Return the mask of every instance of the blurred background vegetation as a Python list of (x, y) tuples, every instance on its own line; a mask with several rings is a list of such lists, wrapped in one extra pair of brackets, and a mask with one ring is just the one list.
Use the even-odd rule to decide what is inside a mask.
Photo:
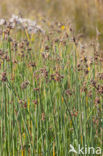
[(92, 38), (97, 36), (95, 35), (99, 32), (95, 31), (98, 30), (101, 34), (99, 35), (99, 39), (102, 43), (103, 35), (103, 0), (4, 0), (0, 0), (0, 16), (3, 17), (11, 16), (11, 14), (20, 14), (24, 16), (24, 17), (28, 17), (32, 18), (38, 15), (39, 16), (43, 16), (47, 18), (48, 16), (52, 21), (52, 19), (64, 22), (67, 18), (70, 18), (73, 23), (74, 23), (75, 29), (77, 33), (81, 33), (85, 34), (85, 37), (89, 37)]

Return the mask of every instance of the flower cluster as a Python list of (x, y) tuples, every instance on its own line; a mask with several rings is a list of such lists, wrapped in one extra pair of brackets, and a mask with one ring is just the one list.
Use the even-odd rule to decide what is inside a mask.
[(13, 16), (7, 21), (4, 19), (0, 19), (0, 26), (6, 25), (12, 27), (13, 28), (17, 27), (15, 28), (22, 29), (27, 29), (28, 33), (30, 34), (34, 34), (38, 32), (40, 32), (44, 34), (46, 32), (40, 27), (42, 26), (37, 25), (36, 21), (33, 21), (29, 19), (23, 18), (15, 15), (11, 15)]

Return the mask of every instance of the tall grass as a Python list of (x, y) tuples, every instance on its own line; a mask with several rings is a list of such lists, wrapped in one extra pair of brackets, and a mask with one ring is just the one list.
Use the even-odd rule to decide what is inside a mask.
[(103, 124), (102, 103), (103, 99), (102, 86), (102, 78), (98, 78), (99, 72), (102, 72), (100, 57), (96, 51), (94, 51), (94, 57), (92, 54), (92, 60), (86, 56), (85, 49), (79, 47), (79, 42), (77, 42), (71, 31), (68, 31), (68, 25), (62, 26), (55, 25), (53, 29), (52, 24), (50, 30), (44, 35), (39, 33), (32, 36), (22, 31), (12, 30), (4, 27), (0, 37), (0, 61), (1, 65), (0, 72), (1, 76), (0, 87), (0, 155), (5, 156), (17, 155), (18, 156), (32, 156), (36, 155), (45, 156), (69, 156), (70, 143), (76, 148), (80, 144), (83, 148), (86, 144), (89, 147), (102, 147), (103, 135)]

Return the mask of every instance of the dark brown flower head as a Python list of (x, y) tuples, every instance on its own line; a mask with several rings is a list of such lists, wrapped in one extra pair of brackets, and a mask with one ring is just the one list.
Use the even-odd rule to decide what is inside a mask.
[(93, 86), (98, 90), (96, 91), (99, 91), (101, 87), (100, 86), (98, 83), (97, 86)]
[(41, 73), (43, 73), (47, 72), (46, 68), (42, 68), (40, 69)]
[(72, 95), (72, 91), (69, 89), (68, 88), (65, 92), (67, 96), (68, 95), (71, 96)]
[(82, 63), (83, 62), (83, 58), (80, 58), (80, 62)]
[(58, 43), (59, 41), (59, 39), (55, 39), (55, 43)]
[(80, 71), (82, 70), (82, 65), (79, 63), (77, 66), (77, 70)]
[(95, 56), (94, 59), (94, 61), (97, 61), (98, 60), (98, 56)]
[(25, 45), (24, 46), (25, 42), (23, 40), (20, 44), (19, 42), (19, 48), (23, 49)]
[(26, 44), (27, 48), (29, 45), (29, 41), (27, 41)]
[(84, 57), (84, 61), (85, 63), (89, 60), (87, 60), (87, 56)]
[(92, 98), (92, 92), (91, 89), (88, 93), (88, 97)]
[(56, 73), (51, 75), (51, 80), (53, 80), (59, 82), (64, 78), (64, 76), (59, 74), (57, 71)]
[(98, 92), (101, 94), (103, 94), (103, 89), (100, 85)]
[(51, 74), (51, 80), (54, 80), (55, 74)]
[(15, 58), (13, 61), (13, 64), (16, 64), (17, 62), (17, 60)]
[(88, 69), (86, 69), (85, 72), (86, 76), (89, 72)]
[(21, 85), (21, 89), (26, 89), (29, 84), (29, 81), (24, 81)]
[(25, 100), (24, 104), (24, 108), (27, 108), (27, 102)]
[(77, 67), (80, 68), (80, 64), (78, 64)]
[(35, 62), (31, 62), (30, 61), (29, 66), (33, 67), (37, 67), (36, 66)]
[(10, 59), (8, 55), (4, 55), (4, 59), (8, 62), (10, 61)]
[(42, 56), (45, 60), (46, 59), (49, 57), (49, 53), (45, 52), (42, 52)]
[(97, 77), (101, 80), (103, 80), (103, 73), (98, 73)]
[(90, 63), (88, 64), (93, 65), (94, 60), (93, 59), (92, 57), (90, 60)]
[(44, 76), (46, 78), (48, 78), (48, 72), (46, 68), (41, 68), (40, 71), (43, 77)]
[(19, 104), (23, 104), (23, 100), (19, 100)]
[(9, 28), (5, 30), (4, 33), (4, 34), (8, 36), (10, 33), (10, 29)]
[(87, 89), (88, 91), (87, 87), (86, 82), (84, 82), (82, 86), (81, 91), (87, 93)]
[(13, 26), (9, 23), (8, 22), (7, 27), (9, 30), (13, 29)]
[(13, 41), (13, 48), (17, 48), (18, 44), (16, 41)]
[(1, 76), (1, 80), (2, 82), (6, 82), (7, 80), (7, 76), (6, 72), (3, 72)]
[(25, 100), (21, 100), (20, 98), (19, 103), (19, 105), (20, 103), (23, 108), (27, 108), (27, 102)]
[(48, 51), (50, 49), (49, 46), (45, 46), (45, 50)]
[(92, 83), (93, 87), (96, 87), (97, 82), (95, 80), (91, 80), (91, 85)]
[(32, 102), (36, 105), (39, 103), (37, 102), (39, 101), (35, 100)]
[(34, 91), (37, 92), (41, 89), (39, 88), (34, 88)]
[(69, 37), (69, 36), (67, 32), (65, 34), (66, 39), (67, 38)]
[(78, 116), (78, 112), (74, 112), (74, 116), (77, 117)]
[(3, 56), (4, 54), (4, 53), (1, 49), (0, 51), (0, 56)]
[(70, 26), (70, 32), (74, 31), (73, 30)]
[(98, 104), (100, 104), (100, 98), (98, 97), (95, 98), (95, 103)]
[(28, 52), (32, 50), (32, 48), (27, 48), (27, 50)]

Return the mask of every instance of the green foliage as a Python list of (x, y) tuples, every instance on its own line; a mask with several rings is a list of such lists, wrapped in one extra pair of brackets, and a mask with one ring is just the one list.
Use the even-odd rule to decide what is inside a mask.
[[(99, 93), (96, 87), (91, 85), (93, 81), (97, 80), (96, 75), (102, 71), (100, 61), (90, 63), (89, 58), (85, 56), (85, 53), (81, 55), (81, 48), (78, 49), (78, 46), (75, 40), (71, 41), (73, 33), (66, 30), (67, 25), (61, 27), (57, 24), (51, 31), (47, 31), (45, 35), (40, 33), (34, 35), (27, 34), (23, 31), (12, 30), (4, 27), (2, 27), (3, 31), (0, 37), (0, 48), (1, 52), (0, 59), (1, 65), (0, 72), (1, 76), (0, 85), (0, 155), (4, 156), (13, 155), (32, 156), (36, 155), (47, 156), (63, 156), (61, 155), (69, 156), (69, 144), (73, 144), (76, 148), (79, 143), (82, 146), (102, 147), (102, 137), (103, 125), (101, 121), (103, 117), (102, 110), (102, 105), (103, 97), (102, 93)], [(102, 80), (98, 80), (96, 83), (100, 82)], [(4, 33), (8, 30), (8, 34)], [(95, 56), (93, 56), (94, 61)]]

